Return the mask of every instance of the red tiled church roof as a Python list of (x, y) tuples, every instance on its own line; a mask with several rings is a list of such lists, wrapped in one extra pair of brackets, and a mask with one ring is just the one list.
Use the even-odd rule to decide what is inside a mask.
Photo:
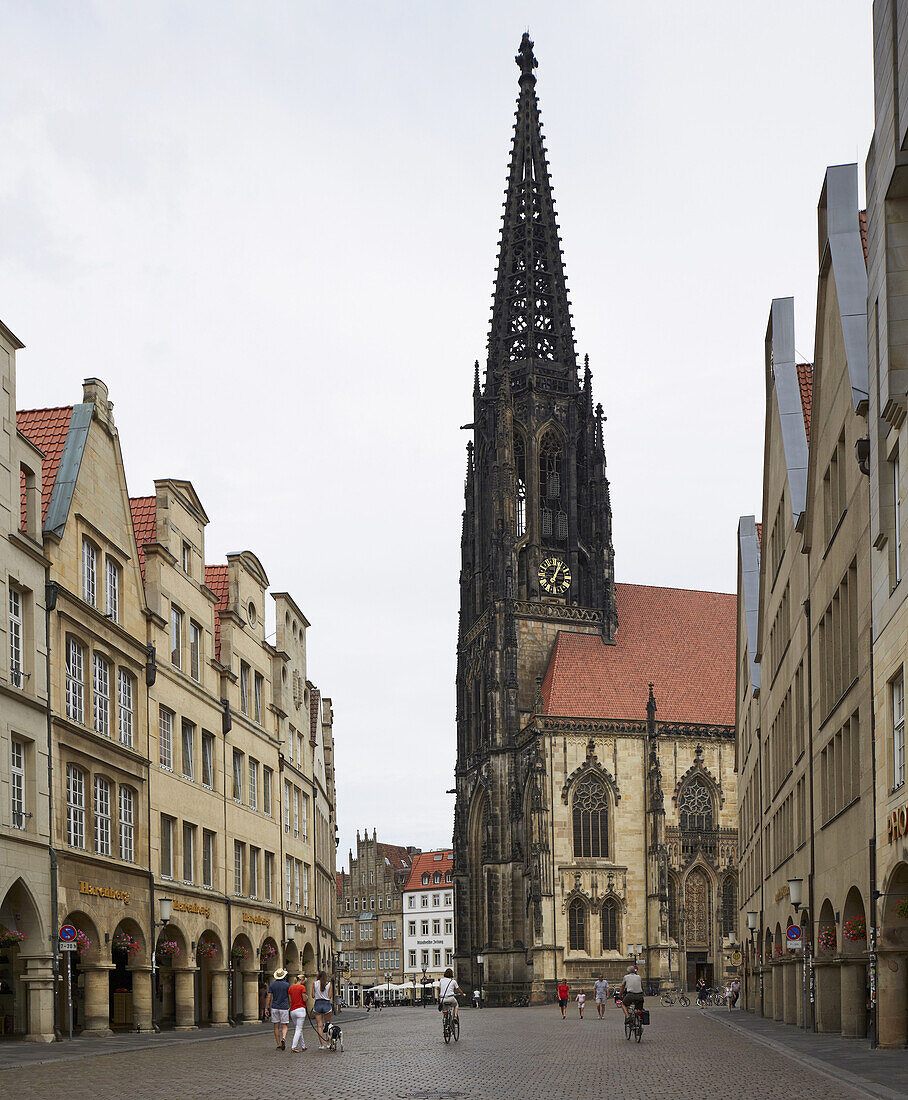
[(52, 491), (56, 478), (73, 410), (71, 406), (43, 409), (23, 410), (17, 411), (17, 428), (25, 437), (43, 453), (42, 516), (42, 524), (45, 519)]
[(806, 434), (808, 443), (810, 439), (810, 428), (812, 404), (813, 364), (800, 363), (796, 367)]
[(144, 497), (130, 498), (130, 504), (138, 556), (143, 582), (145, 578), (145, 559), (144, 546), (148, 543), (156, 542), (156, 496), (146, 496)]
[(864, 210), (859, 212), (859, 227), (865, 264), (866, 267), (868, 255), (867, 227), (867, 212)]
[(228, 606), (229, 584), (228, 565), (205, 565), (205, 584), (217, 597), (217, 602), (215, 610), (215, 658), (220, 660), (220, 612), (226, 610)]
[[(445, 872), (453, 870), (453, 852), (449, 850), (439, 850), (419, 853), (414, 856), (411, 871), (405, 887), (406, 890), (425, 889), (430, 887), (424, 887), (421, 880), (424, 873), (432, 875), (436, 872), (441, 872), (443, 880)], [(437, 885), (430, 882), (430, 886)]]
[(686, 722), (733, 726), (735, 721), (736, 595), (730, 594), (626, 584), (616, 585), (616, 597), (619, 625), (615, 645), (606, 645), (598, 635), (559, 631), (542, 686), (544, 713), (558, 716), (641, 721), (645, 719), (649, 683), (653, 682), (658, 711), (657, 719), (662, 722)]

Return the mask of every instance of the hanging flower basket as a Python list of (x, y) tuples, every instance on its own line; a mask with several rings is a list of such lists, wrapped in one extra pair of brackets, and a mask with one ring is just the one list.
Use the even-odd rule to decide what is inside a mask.
[(776, 945), (774, 948), (774, 956), (778, 958), (782, 957), (784, 952), (784, 948), (780, 945)]
[(830, 925), (826, 925), (820, 927), (817, 939), (818, 945), (821, 949), (827, 952), (833, 952), (836, 947), (836, 934), (834, 926)]
[(157, 956), (163, 958), (168, 958), (173, 959), (180, 955), (180, 949), (179, 944), (175, 941), (163, 941), (158, 944), (156, 951)]
[(233, 946), (231, 953), (231, 957), (234, 961), (241, 962), (247, 960), (250, 953), (248, 948), (242, 945)]
[(198, 957), (202, 959), (214, 959), (218, 954), (218, 945), (211, 941), (204, 941), (199, 943), (197, 950)]
[(116, 933), (112, 940), (112, 947), (117, 950), (126, 951), (130, 954), (135, 955), (141, 950), (141, 944), (127, 933), (122, 931)]
[(899, 917), (904, 918), (908, 918), (908, 897), (904, 898), (901, 898), (897, 904), (896, 911)]
[(846, 922), (843, 926), (843, 937), (848, 940), (854, 942), (866, 940), (866, 922), (864, 918), (857, 918)]
[(264, 963), (276, 957), (277, 953), (277, 949), (274, 944), (267, 943), (262, 946), (260, 950), (260, 957), (262, 962)]
[(86, 933), (80, 930), (77, 930), (76, 939), (77, 951), (80, 955), (90, 948), (92, 946), (90, 939)]
[(18, 946), (27, 938), (26, 933), (18, 930), (11, 930), (0, 927), (0, 947), (5, 947)]

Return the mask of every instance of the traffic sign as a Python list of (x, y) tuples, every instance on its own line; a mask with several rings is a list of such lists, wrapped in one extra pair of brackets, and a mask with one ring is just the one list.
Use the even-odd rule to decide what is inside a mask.
[(61, 941), (59, 944), (59, 948), (60, 952), (77, 952), (78, 946), (75, 942), (67, 941)]
[(77, 936), (77, 930), (72, 924), (64, 924), (60, 929), (60, 939), (65, 942), (72, 942), (76, 940)]
[(786, 935), (790, 941), (797, 941), (801, 939), (802, 931), (800, 926), (792, 925), (788, 927)]

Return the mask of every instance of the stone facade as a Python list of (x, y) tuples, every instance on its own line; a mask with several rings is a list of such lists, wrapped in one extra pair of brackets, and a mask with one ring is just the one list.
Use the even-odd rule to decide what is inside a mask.
[(348, 853), (348, 871), (337, 872), (336, 938), (342, 959), (344, 996), (348, 1003), (362, 1004), (363, 991), (377, 985), (387, 984), (387, 974), (391, 974), (391, 984), (398, 985), (404, 981), (404, 926), (403, 893), (417, 848), (379, 842), (374, 829), (372, 835), (357, 832), (357, 851)]
[(16, 352), (23, 347), (17, 338), (0, 322), (0, 373), (2, 377), (2, 433), (0, 437), (0, 698), (0, 1033), (48, 1043), (54, 1036), (53, 987), (56, 942), (50, 870), (51, 866), (47, 755), (47, 657), (45, 619), (45, 568), (41, 531), (42, 453), (16, 430)]
[[(865, 1034), (866, 935), (850, 939), (864, 926), (872, 889), (868, 841), (873, 831), (873, 735), (870, 598), (870, 546), (866, 475), (856, 458), (858, 444), (867, 434), (866, 346), (854, 333), (865, 328), (866, 274), (857, 197), (857, 168), (850, 164), (828, 169), (819, 205), (820, 253), (815, 359), (813, 365), (795, 364), (793, 300), (773, 301), (766, 343), (766, 414), (762, 543), (759, 561), (756, 633), (748, 630), (747, 612), (738, 618), (738, 749), (742, 883), (738, 934), (747, 945), (746, 1004), (777, 1019), (853, 1036)], [(743, 581), (755, 554), (747, 542), (754, 525), (750, 516), (739, 527), (739, 600), (749, 603)], [(792, 902), (790, 881), (803, 892), (797, 907)], [(793, 925), (800, 936), (791, 941), (788, 931)]]
[[(66, 957), (74, 975), (73, 1029), (95, 1035), (118, 1029), (212, 1026), (258, 1019), (260, 986), (279, 964), (310, 975), (333, 966), (335, 809), (332, 705), (306, 677), (306, 619), (289, 593), (268, 594), (268, 577), (252, 551), (229, 555), (223, 566), (205, 563), (206, 513), (189, 481), (158, 480), (153, 496), (129, 499), (112, 404), (102, 381), (88, 379), (79, 406), (19, 413), (19, 432), (44, 449), (43, 536), (52, 601), (50, 629), (55, 876), (50, 885), (59, 921), (76, 926), (81, 950)], [(69, 1025), (62, 982), (56, 1016), (61, 1028)]]

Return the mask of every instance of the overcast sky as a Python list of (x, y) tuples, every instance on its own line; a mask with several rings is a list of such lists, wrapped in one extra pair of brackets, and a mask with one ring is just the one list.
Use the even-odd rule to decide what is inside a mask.
[(795, 294), (798, 351), (812, 360), (817, 260), (816, 207), (826, 165), (858, 161), (861, 174), (872, 127), (871, 16), (868, 2), (658, 3), (422, 2), (76, 3), (0, 0), (4, 49), (0, 94), (0, 317), (27, 346), (17, 359), (20, 408), (79, 401), (83, 376), (99, 375), (110, 387), (132, 495), (152, 493), (154, 477), (190, 478), (208, 511), (207, 558), (247, 548), (259, 554), (275, 590), (289, 589), (309, 618), (310, 678), (334, 699), (340, 864), (360, 827), (425, 848), (450, 844), (455, 747), (454, 681), (465, 434), (457, 426), (471, 419), (472, 363), (484, 350), (518, 74), (513, 58), (524, 28), (531, 31), (579, 351), (590, 355), (596, 398), (604, 403), (618, 580), (734, 591), (736, 518), (760, 510), (763, 425), (763, 340), (771, 298)]

